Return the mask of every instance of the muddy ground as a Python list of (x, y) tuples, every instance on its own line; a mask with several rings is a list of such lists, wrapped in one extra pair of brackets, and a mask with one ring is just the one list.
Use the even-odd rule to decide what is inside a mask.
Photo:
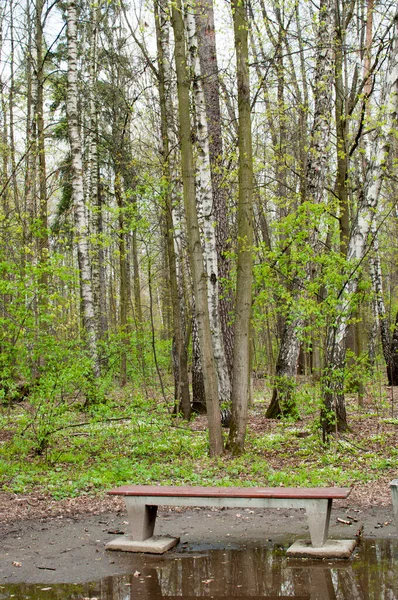
[[(8, 517), (4, 508), (4, 496), (2, 520), (7, 522), (0, 523), (0, 584), (24, 582), (29, 583), (79, 583), (97, 580), (105, 576), (132, 572), (163, 561), (162, 557), (106, 551), (103, 545), (118, 534), (128, 530), (127, 516), (122, 504), (104, 504), (94, 509), (97, 514), (90, 513), (88, 503), (84, 513), (76, 513), (64, 507), (62, 513), (54, 516), (35, 514), (33, 503), (31, 518), (26, 518), (26, 512), (13, 513), (11, 506), (18, 501), (9, 494), (10, 510)], [(178, 557), (183, 552), (193, 552), (213, 548), (229, 548), (262, 547), (266, 545), (287, 545), (299, 537), (308, 537), (307, 521), (304, 511), (229, 509), (176, 509), (160, 508), (155, 533), (159, 535), (166, 534), (180, 537), (180, 544), (167, 554), (169, 559), (172, 552)], [(397, 536), (391, 504), (365, 506), (352, 501), (338, 502), (332, 512), (330, 538), (353, 538), (356, 534), (368, 538), (388, 538)]]

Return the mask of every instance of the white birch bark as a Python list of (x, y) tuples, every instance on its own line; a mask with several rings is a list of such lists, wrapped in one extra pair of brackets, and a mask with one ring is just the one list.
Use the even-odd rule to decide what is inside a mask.
[(69, 0), (67, 6), (67, 33), (68, 65), (67, 79), (68, 83), (67, 96), (68, 129), (72, 160), (72, 181), (75, 227), (75, 233), (77, 241), (78, 257), (80, 276), (83, 322), (87, 337), (89, 352), (93, 362), (94, 377), (99, 377), (100, 371), (98, 358), (93, 295), (91, 281), (91, 273), (89, 256), (88, 229), (84, 198), (82, 145), (79, 126), (78, 109), (77, 60), (77, 17), (76, 4), (75, 0)]
[(234, 328), (229, 319), (234, 310), (234, 300), (232, 292), (226, 283), (230, 278), (231, 262), (226, 251), (230, 234), (230, 230), (228, 218), (228, 189), (225, 184), (226, 176), (224, 157), (221, 110), (220, 101), (220, 87), (218, 58), (214, 17), (214, 0), (195, 0), (195, 15), (196, 35), (198, 43), (200, 67), (202, 78), (201, 80), (205, 97), (209, 146), (213, 200), (213, 212), (216, 223), (216, 238), (218, 262), (219, 297), (219, 315), (223, 337), (224, 349), (230, 380), (232, 379)]
[(107, 328), (107, 314), (106, 281), (104, 262), (104, 251), (100, 237), (103, 231), (102, 204), (99, 191), (99, 171), (97, 137), (98, 139), (98, 111), (96, 101), (96, 83), (98, 76), (98, 28), (99, 10), (97, 6), (92, 6), (90, 10), (90, 28), (89, 75), (88, 89), (89, 93), (89, 108), (88, 159), (88, 191), (89, 215), (92, 232), (94, 236), (91, 265), (93, 294), (97, 336), (99, 340), (105, 339)]
[(209, 431), (210, 455), (215, 457), (221, 455), (223, 451), (223, 443), (221, 427), (221, 419), (218, 394), (218, 381), (211, 338), (210, 322), (207, 299), (206, 280), (196, 204), (194, 162), (191, 133), (191, 127), (189, 105), (189, 75), (186, 57), (185, 35), (182, 12), (181, 1), (177, 0), (172, 6), (172, 20), (175, 42), (174, 53), (177, 78), (178, 103), (179, 111), (179, 131), (181, 155), (181, 165), (185, 214), (188, 233), (187, 237), (190, 263), (192, 274), (198, 324), (199, 338), (203, 370)]
[(307, 161), (306, 192), (306, 199), (314, 203), (320, 203), (324, 195), (331, 126), (333, 95), (334, 69), (334, 46), (333, 42), (334, 22), (333, 18), (334, 12), (334, 2), (330, 0), (323, 0), (320, 5), (317, 44), (318, 51), (316, 63), (315, 84), (315, 96), (314, 119), (310, 139), (310, 148)]
[(219, 291), (218, 262), (216, 236), (216, 220), (215, 216), (211, 175), (209, 140), (205, 98), (201, 73), (195, 19), (195, 6), (186, 5), (185, 19), (193, 78), (193, 95), (195, 110), (196, 145), (197, 155), (197, 196), (198, 214), (202, 216), (204, 257), (207, 276), (207, 292), (214, 358), (216, 363), (219, 389), (219, 397), (221, 402), (230, 402), (231, 387), (224, 347), (222, 331), (219, 313)]

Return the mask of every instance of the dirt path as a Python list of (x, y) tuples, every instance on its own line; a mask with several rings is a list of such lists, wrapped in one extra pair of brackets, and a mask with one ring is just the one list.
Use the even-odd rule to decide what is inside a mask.
[[(97, 580), (108, 575), (115, 575), (141, 569), (145, 566), (158, 564), (162, 557), (105, 551), (104, 544), (118, 533), (127, 530), (127, 517), (120, 500), (108, 499), (97, 501), (82, 498), (78, 501), (63, 501), (61, 508), (57, 502), (51, 507), (46, 500), (29, 498), (30, 504), (25, 500), (19, 501), (20, 515), (9, 513), (9, 518), (4, 518), (5, 500), (18, 505), (17, 499), (2, 495), (3, 522), (0, 526), (0, 584), (17, 582), (34, 583), (77, 583)], [(259, 547), (269, 544), (288, 544), (297, 537), (308, 536), (306, 518), (303, 511), (230, 509), (221, 510), (207, 509), (165, 509), (159, 511), (156, 533), (180, 536), (181, 542), (172, 552), (179, 556), (181, 552), (202, 550), (210, 548)], [(391, 505), (366, 506), (350, 501), (336, 506), (333, 510), (331, 520), (331, 537), (352, 538), (363, 527), (363, 535), (368, 538), (388, 538), (396, 535)], [(351, 525), (340, 523), (337, 519), (351, 521)], [(86, 512), (76, 513), (77, 505)], [(38, 510), (41, 502), (48, 508)], [(26, 512), (35, 518), (26, 519)]]

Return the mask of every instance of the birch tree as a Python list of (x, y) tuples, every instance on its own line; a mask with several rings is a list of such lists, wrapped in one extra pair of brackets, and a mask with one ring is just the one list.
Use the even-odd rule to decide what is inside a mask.
[(98, 47), (100, 12), (99, 6), (91, 6), (89, 14), (89, 63), (88, 67), (89, 75), (88, 93), (89, 97), (89, 113), (88, 118), (89, 124), (87, 136), (88, 154), (88, 196), (90, 224), (90, 230), (93, 235), (91, 252), (92, 258), (91, 263), (93, 296), (94, 300), (96, 326), (98, 340), (105, 340), (107, 329), (107, 305), (105, 264), (104, 249), (100, 241), (103, 233), (103, 200), (101, 192), (98, 144), (99, 129), (97, 91), (97, 81), (99, 76)]
[(72, 162), (72, 183), (76, 241), (77, 247), (81, 293), (83, 322), (88, 344), (89, 353), (92, 360), (94, 377), (98, 377), (100, 373), (100, 368), (98, 356), (93, 295), (91, 281), (91, 275), (89, 251), (87, 214), (84, 199), (83, 168), (82, 143), (80, 131), (78, 100), (79, 96), (78, 83), (78, 70), (77, 59), (78, 55), (77, 34), (77, 6), (75, 0), (69, 0), (67, 4), (67, 43), (68, 65), (67, 79), (68, 83), (67, 92), (67, 106), (69, 141), (71, 150)]
[(210, 455), (215, 456), (222, 454), (223, 449), (217, 375), (213, 350), (207, 296), (207, 280), (204, 265), (196, 204), (194, 159), (193, 154), (189, 105), (189, 93), (190, 81), (185, 42), (185, 36), (181, 2), (177, 0), (172, 6), (172, 20), (175, 42), (175, 49), (174, 53), (177, 76), (177, 84), (179, 119), (179, 131), (184, 202), (187, 227), (188, 247), (196, 306), (196, 314), (198, 322), (200, 348), (204, 380), (210, 443)]
[(398, 94), (398, 13), (394, 18), (393, 40), (390, 47), (388, 68), (385, 84), (385, 113), (376, 130), (370, 151), (370, 159), (366, 171), (363, 187), (361, 191), (348, 245), (346, 258), (351, 270), (343, 287), (340, 291), (339, 298), (335, 311), (334, 322), (327, 334), (325, 366), (322, 379), (323, 405), (321, 419), (324, 438), (334, 431), (344, 431), (348, 428), (343, 386), (344, 378), (346, 340), (347, 332), (352, 311), (352, 298), (357, 290), (359, 277), (358, 272), (371, 243), (370, 234), (379, 201), (381, 188), (387, 172), (387, 161), (390, 151), (390, 147), (397, 124)]
[(231, 391), (230, 380), (224, 348), (223, 337), (219, 312), (219, 276), (216, 231), (217, 225), (211, 173), (209, 135), (204, 89), (201, 71), (196, 31), (195, 8), (190, 5), (186, 5), (185, 18), (191, 62), (193, 73), (193, 91), (195, 114), (197, 159), (197, 184), (196, 189), (198, 210), (203, 226), (203, 244), (207, 278), (207, 288), (210, 324), (214, 356), (218, 378), (218, 390), (220, 402), (230, 402)]
[(230, 231), (228, 220), (228, 186), (226, 185), (227, 175), (224, 162), (224, 150), (221, 117), (219, 71), (215, 29), (213, 0), (196, 0), (194, 16), (198, 43), (198, 53), (200, 65), (201, 83), (205, 100), (205, 110), (206, 114), (213, 203), (213, 208), (212, 212), (215, 223), (218, 277), (217, 283), (219, 290), (219, 317), (221, 324), (224, 346), (224, 351), (230, 379), (232, 375), (233, 347), (233, 327), (230, 322), (230, 315), (233, 311), (233, 300), (232, 295), (225, 282), (229, 279), (231, 266), (228, 254)]

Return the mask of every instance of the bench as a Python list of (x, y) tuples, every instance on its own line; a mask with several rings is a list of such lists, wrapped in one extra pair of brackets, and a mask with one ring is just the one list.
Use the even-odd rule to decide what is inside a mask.
[(327, 540), (332, 503), (336, 499), (345, 500), (349, 495), (352, 489), (335, 487), (323, 488), (313, 488), (271, 487), (259, 488), (221, 487), (153, 486), (127, 485), (111, 490), (107, 494), (123, 496), (126, 504), (130, 529), (130, 535), (117, 538), (106, 545), (107, 549), (125, 550), (132, 552), (145, 552), (162, 553), (178, 543), (179, 538), (157, 538), (153, 536), (158, 505), (182, 507), (271, 508), (306, 509), (312, 547), (319, 549), (323, 547)]

